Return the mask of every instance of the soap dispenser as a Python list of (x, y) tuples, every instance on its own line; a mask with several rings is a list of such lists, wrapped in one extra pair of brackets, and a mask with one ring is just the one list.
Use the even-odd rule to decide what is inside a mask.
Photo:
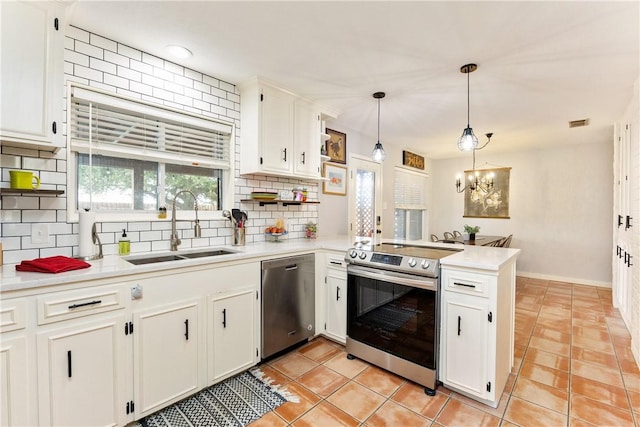
[(118, 251), (119, 255), (129, 255), (130, 251), (130, 241), (127, 236), (126, 231), (126, 229), (123, 229), (121, 238), (119, 239), (118, 246)]

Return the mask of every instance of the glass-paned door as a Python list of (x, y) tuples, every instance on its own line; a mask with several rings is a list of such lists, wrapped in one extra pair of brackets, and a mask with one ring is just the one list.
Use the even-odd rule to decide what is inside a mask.
[(355, 156), (351, 156), (349, 166), (349, 194), (351, 194), (349, 205), (349, 228), (350, 238), (356, 241), (379, 243), (382, 230), (382, 220), (381, 216), (382, 208), (382, 176), (380, 163)]

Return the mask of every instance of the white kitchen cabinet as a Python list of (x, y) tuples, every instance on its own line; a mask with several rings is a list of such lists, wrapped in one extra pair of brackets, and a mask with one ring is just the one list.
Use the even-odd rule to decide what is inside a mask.
[(97, 315), (87, 319), (63, 322), (54, 326), (42, 328), (37, 335), (39, 384), (39, 425), (81, 426), (122, 425), (129, 421), (125, 410), (126, 390), (124, 378), (124, 371), (127, 361), (124, 349), (124, 334), (125, 316), (121, 312), (117, 315)]
[(339, 255), (335, 254), (327, 254), (326, 261), (326, 274), (325, 278), (326, 288), (326, 304), (325, 335), (334, 340), (344, 344), (346, 343), (347, 312), (347, 280), (346, 263), (344, 260), (344, 254)]
[(293, 162), (294, 172), (295, 176), (317, 179), (321, 177), (321, 163), (319, 137), (321, 130), (320, 111), (311, 103), (301, 99), (295, 100), (294, 121), (295, 125), (294, 134), (294, 158)]
[(442, 276), (440, 354), (439, 379), (445, 386), (460, 393), (496, 408), (513, 365), (515, 274), (515, 262), (511, 262), (497, 271), (484, 271), (461, 267), (443, 266), (441, 270)]
[(200, 299), (184, 301), (135, 313), (133, 317), (134, 331), (134, 377), (135, 409), (136, 419), (145, 416), (198, 390), (200, 369), (198, 355), (203, 350), (199, 341), (199, 325)]
[(0, 138), (3, 144), (27, 146), (54, 152), (65, 144), (62, 134), (63, 97), (64, 9), (58, 2), (37, 2), (19, 1), (17, 2), (3, 2), (1, 10), (1, 50), (0, 95), (2, 102), (0, 109)]
[(0, 300), (0, 425), (7, 426), (30, 425), (30, 420), (30, 404), (27, 373), (28, 369), (26, 322), (26, 298), (21, 298)]
[(270, 175), (308, 179), (320, 179), (320, 147), (318, 143), (321, 130), (320, 108), (290, 92), (254, 78), (249, 82), (241, 86), (241, 151), (240, 174), (253, 174)]
[(209, 347), (208, 351), (209, 371), (209, 383), (213, 384), (236, 373), (244, 370), (254, 365), (257, 354), (255, 321), (257, 299), (255, 287), (242, 290), (215, 295), (210, 298), (209, 313)]

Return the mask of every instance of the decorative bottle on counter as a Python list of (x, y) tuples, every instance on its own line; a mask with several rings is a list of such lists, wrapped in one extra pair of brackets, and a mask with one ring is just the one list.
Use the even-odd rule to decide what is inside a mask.
[(118, 246), (118, 251), (119, 255), (129, 255), (130, 253), (130, 240), (127, 238), (126, 229), (123, 229), (122, 237), (119, 239)]

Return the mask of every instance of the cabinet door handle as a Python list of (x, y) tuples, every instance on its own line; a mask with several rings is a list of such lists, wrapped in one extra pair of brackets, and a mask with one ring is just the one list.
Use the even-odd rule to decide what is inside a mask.
[(286, 163), (287, 159), (287, 148), (284, 148), (283, 153), (283, 161), (285, 161)]
[(222, 312), (223, 318), (222, 325), (223, 323), (223, 328), (226, 328), (226, 309), (223, 309)]
[(306, 153), (304, 152), (302, 152), (302, 164), (304, 165), (306, 162)]
[(339, 285), (336, 289), (336, 301), (339, 301), (340, 297), (340, 289)]
[(618, 229), (623, 223), (623, 216), (619, 214), (618, 215)]
[(189, 321), (187, 318), (184, 323), (185, 325), (185, 334), (184, 334), (187, 341), (189, 340)]
[(458, 316), (458, 326), (457, 335), (460, 336), (461, 332), (461, 316)]
[(70, 349), (67, 353), (67, 357), (68, 373), (68, 378), (71, 378), (72, 376), (72, 355)]
[(73, 304), (67, 307), (71, 310), (74, 309), (81, 307), (87, 306), (100, 304), (103, 301), (99, 300), (93, 300), (95, 301), (85, 302), (86, 303)]
[(632, 227), (631, 221), (632, 219), (632, 217), (628, 215), (626, 217), (625, 227), (625, 231)]
[(57, 124), (54, 120), (54, 122), (52, 122), (52, 130), (53, 134), (57, 134)]
[(342, 262), (336, 261), (330, 261), (330, 264), (342, 266)]
[(462, 286), (471, 288), (475, 288), (476, 286), (472, 284), (462, 283), (458, 282), (454, 282), (454, 285), (458, 286)]

